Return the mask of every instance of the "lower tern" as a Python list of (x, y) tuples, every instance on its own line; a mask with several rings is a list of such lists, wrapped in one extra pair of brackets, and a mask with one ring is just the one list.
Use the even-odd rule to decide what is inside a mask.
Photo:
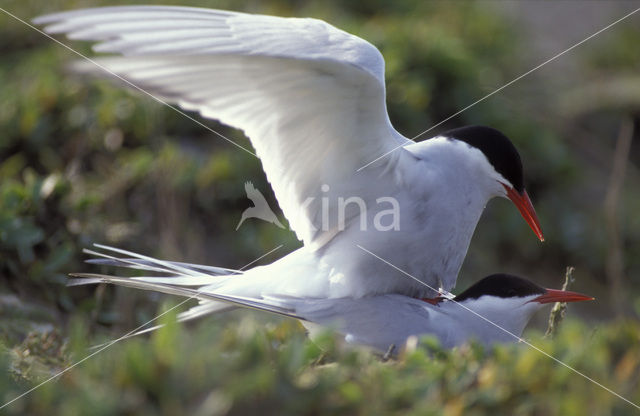
[(130, 258), (119, 258), (92, 252), (108, 258), (95, 260), (91, 262), (165, 273), (172, 275), (168, 277), (118, 277), (101, 274), (77, 274), (70, 284), (108, 283), (200, 299), (201, 304), (179, 315), (180, 320), (188, 320), (234, 307), (246, 307), (298, 319), (313, 335), (319, 327), (332, 329), (343, 335), (347, 343), (368, 346), (380, 352), (386, 352), (392, 344), (400, 350), (410, 336), (435, 335), (443, 348), (451, 348), (473, 340), (487, 346), (497, 343), (514, 342), (518, 340), (533, 314), (549, 303), (592, 300), (592, 297), (574, 292), (544, 288), (526, 279), (506, 274), (495, 274), (484, 278), (453, 298), (439, 297), (428, 302), (399, 294), (385, 294), (360, 298), (315, 298), (281, 295), (254, 297), (227, 295), (205, 286), (194, 289), (185, 284), (205, 277), (218, 278), (216, 274), (224, 271), (202, 266), (162, 261), (129, 253), (122, 253), (137, 256)]

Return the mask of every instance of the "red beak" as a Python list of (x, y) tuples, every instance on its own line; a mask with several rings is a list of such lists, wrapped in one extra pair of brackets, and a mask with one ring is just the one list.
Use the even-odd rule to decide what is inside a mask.
[(590, 300), (594, 300), (596, 298), (589, 296), (585, 295), (575, 292), (559, 290), (550, 289), (546, 289), (546, 293), (543, 294), (536, 298), (531, 301), (533, 302), (537, 302), (541, 304), (556, 302), (573, 302)]
[(534, 208), (528, 195), (525, 189), (521, 195), (513, 188), (504, 184), (502, 184), (507, 193), (507, 197), (515, 204), (522, 216), (540, 240), (544, 242), (544, 238), (539, 221)]

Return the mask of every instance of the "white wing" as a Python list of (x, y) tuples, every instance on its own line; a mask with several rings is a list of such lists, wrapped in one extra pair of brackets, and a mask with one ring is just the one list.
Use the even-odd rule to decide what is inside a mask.
[(197, 110), (205, 117), (213, 118), (243, 130), (250, 137), (283, 210), (297, 236), (308, 244), (328, 241), (322, 234), (320, 206), (322, 185), (327, 184), (334, 193), (355, 187), (374, 197), (379, 193), (375, 188), (378, 177), (396, 164), (401, 149), (356, 175), (356, 170), (407, 141), (391, 127), (385, 107), (384, 60), (379, 51), (366, 41), (316, 19), (286, 18), (195, 8), (151, 6), (127, 6), (79, 10), (40, 17), (33, 22), (46, 25), (48, 33), (67, 33), (70, 38), (97, 41), (95, 51), (120, 53), (127, 56), (98, 59), (100, 63), (115, 73), (152, 93), (165, 97), (186, 109)]
[(437, 313), (435, 308), (420, 300), (400, 295), (388, 294), (384, 295), (359, 298), (316, 299), (288, 297), (266, 297), (265, 302), (292, 310), (294, 315), (301, 319), (332, 328), (344, 334), (347, 341), (370, 346), (384, 352), (393, 344), (400, 350), (409, 336), (430, 334), (439, 336), (442, 331), (434, 321)]

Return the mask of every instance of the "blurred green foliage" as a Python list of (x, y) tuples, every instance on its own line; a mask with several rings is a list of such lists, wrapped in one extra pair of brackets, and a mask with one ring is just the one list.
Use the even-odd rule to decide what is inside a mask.
[[(66, 273), (96, 269), (83, 263), (82, 249), (97, 241), (159, 257), (238, 268), (280, 245), (285, 246), (260, 261), (267, 264), (299, 245), (291, 233), (266, 223), (248, 221), (235, 233), (241, 211), (249, 205), (242, 185), (249, 179), (277, 206), (259, 162), (167, 107), (103, 81), (78, 77), (65, 68), (78, 57), (7, 15), (0, 12), (0, 340), (4, 346), (0, 399), (6, 401), (89, 353), (86, 347), (118, 336), (155, 316), (161, 296), (110, 287), (65, 287)], [(625, 403), (525, 346), (504, 346), (488, 352), (472, 346), (447, 353), (432, 345), (410, 353), (397, 362), (384, 363), (362, 350), (342, 350), (328, 336), (315, 346), (293, 322), (233, 314), (207, 320), (188, 330), (171, 325), (147, 339), (128, 340), (108, 349), (8, 408), (12, 414), (179, 413), (211, 414), (340, 412), (346, 414), (414, 413), (419, 414), (626, 414), (631, 409)], [(523, 158), (527, 184), (548, 240), (541, 246), (509, 203), (492, 202), (481, 220), (458, 283), (460, 289), (487, 274), (499, 271), (516, 273), (550, 286), (559, 286), (565, 265), (577, 265), (575, 290), (598, 295), (598, 303), (571, 306), (570, 313), (595, 322), (612, 318), (614, 310), (630, 318), (640, 314), (640, 192), (640, 146), (635, 132), (617, 218), (623, 257), (620, 297), (613, 299), (606, 270), (611, 254), (603, 208), (617, 136), (624, 119), (637, 123), (640, 95), (637, 73), (638, 25), (622, 24), (564, 56), (573, 64), (559, 69), (551, 64), (425, 134), (421, 139), (464, 124), (486, 124), (500, 129), (513, 139)], [(355, 1), (299, 2), (293, 0), (155, 1), (290, 16), (314, 16), (375, 43), (386, 58), (389, 113), (396, 128), (411, 138), (544, 61), (548, 56), (532, 56), (523, 22), (496, 12), (496, 2)], [(533, 339), (535, 344), (637, 403), (640, 399), (638, 383), (640, 330), (636, 320), (599, 324), (597, 330), (575, 320), (562, 326), (558, 340)], [(100, 5), (125, 4), (129, 1), (8, 0), (1, 7), (26, 20), (47, 12)], [(246, 147), (251, 145), (241, 133), (204, 119), (206, 125)], [(84, 53), (92, 53), (86, 44), (64, 41)], [(572, 44), (559, 42), (554, 54)]]
[[(149, 340), (135, 339), (115, 345), (32, 393), (29, 397), (5, 408), (6, 414), (100, 414), (155, 414), (232, 415), (255, 414), (275, 415), (326, 414), (368, 415), (374, 414), (457, 415), (504, 414), (517, 415), (576, 415), (633, 414), (633, 407), (533, 349), (517, 344), (499, 346), (488, 350), (474, 344), (452, 350), (442, 350), (434, 339), (424, 339), (422, 346), (405, 354), (398, 360), (384, 361), (364, 349), (344, 348), (329, 335), (321, 336), (315, 343), (306, 339), (304, 331), (295, 321), (275, 318), (267, 326), (246, 313), (239, 325), (204, 322), (188, 332), (174, 323), (173, 316), (165, 315), (162, 320), (168, 325), (153, 334)], [(622, 322), (596, 331), (583, 323), (566, 321), (561, 335), (552, 341), (536, 333), (530, 338), (533, 344), (631, 400), (640, 402), (640, 352), (637, 348), (640, 331), (638, 325)], [(88, 355), (86, 326), (77, 321), (73, 326), (67, 362), (78, 360)], [(0, 400), (4, 403), (26, 390), (30, 385), (23, 380), (16, 383), (10, 372), (0, 375)], [(11, 356), (28, 352), (30, 346), (21, 346), (1, 355), (5, 363)]]

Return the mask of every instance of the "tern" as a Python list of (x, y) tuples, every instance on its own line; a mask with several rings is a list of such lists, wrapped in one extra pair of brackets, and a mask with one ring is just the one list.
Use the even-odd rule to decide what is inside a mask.
[[(107, 259), (94, 259), (90, 262), (172, 274), (168, 277), (119, 277), (101, 274), (77, 274), (69, 283), (73, 285), (108, 283), (200, 299), (201, 304), (179, 315), (179, 320), (184, 321), (239, 306), (273, 313), (297, 319), (308, 329), (312, 337), (320, 328), (329, 328), (343, 335), (347, 343), (363, 345), (385, 353), (393, 344), (400, 350), (410, 336), (432, 335), (436, 337), (444, 348), (452, 348), (474, 339), (484, 345), (517, 341), (534, 313), (548, 303), (594, 300), (589, 296), (574, 292), (544, 288), (526, 279), (506, 274), (495, 274), (484, 278), (453, 298), (441, 297), (427, 301), (398, 294), (384, 294), (359, 298), (316, 298), (280, 295), (253, 297), (229, 295), (204, 286), (194, 289), (189, 286), (206, 276), (228, 271), (192, 264), (168, 262), (100, 246), (105, 249), (135, 257), (120, 258), (97, 252), (90, 252)], [(148, 332), (156, 327), (139, 332)]]
[[(286, 18), (198, 8), (154, 6), (126, 6), (76, 10), (38, 17), (33, 23), (46, 25), (47, 33), (66, 33), (70, 39), (96, 41), (95, 51), (124, 55), (99, 57), (75, 66), (80, 71), (115, 75), (151, 95), (244, 131), (254, 147), (289, 225), (305, 246), (269, 265), (255, 268), (234, 279), (217, 279), (224, 293), (245, 296), (268, 294), (329, 298), (360, 297), (389, 293), (418, 297), (435, 297), (437, 288), (452, 290), (474, 231), (487, 202), (496, 196), (511, 199), (541, 242), (544, 238), (538, 218), (525, 188), (521, 158), (510, 139), (495, 128), (468, 125), (415, 144), (394, 129), (388, 117), (385, 100), (384, 59), (376, 46), (320, 20), (308, 18)], [(395, 267), (386, 267), (376, 255)]]

